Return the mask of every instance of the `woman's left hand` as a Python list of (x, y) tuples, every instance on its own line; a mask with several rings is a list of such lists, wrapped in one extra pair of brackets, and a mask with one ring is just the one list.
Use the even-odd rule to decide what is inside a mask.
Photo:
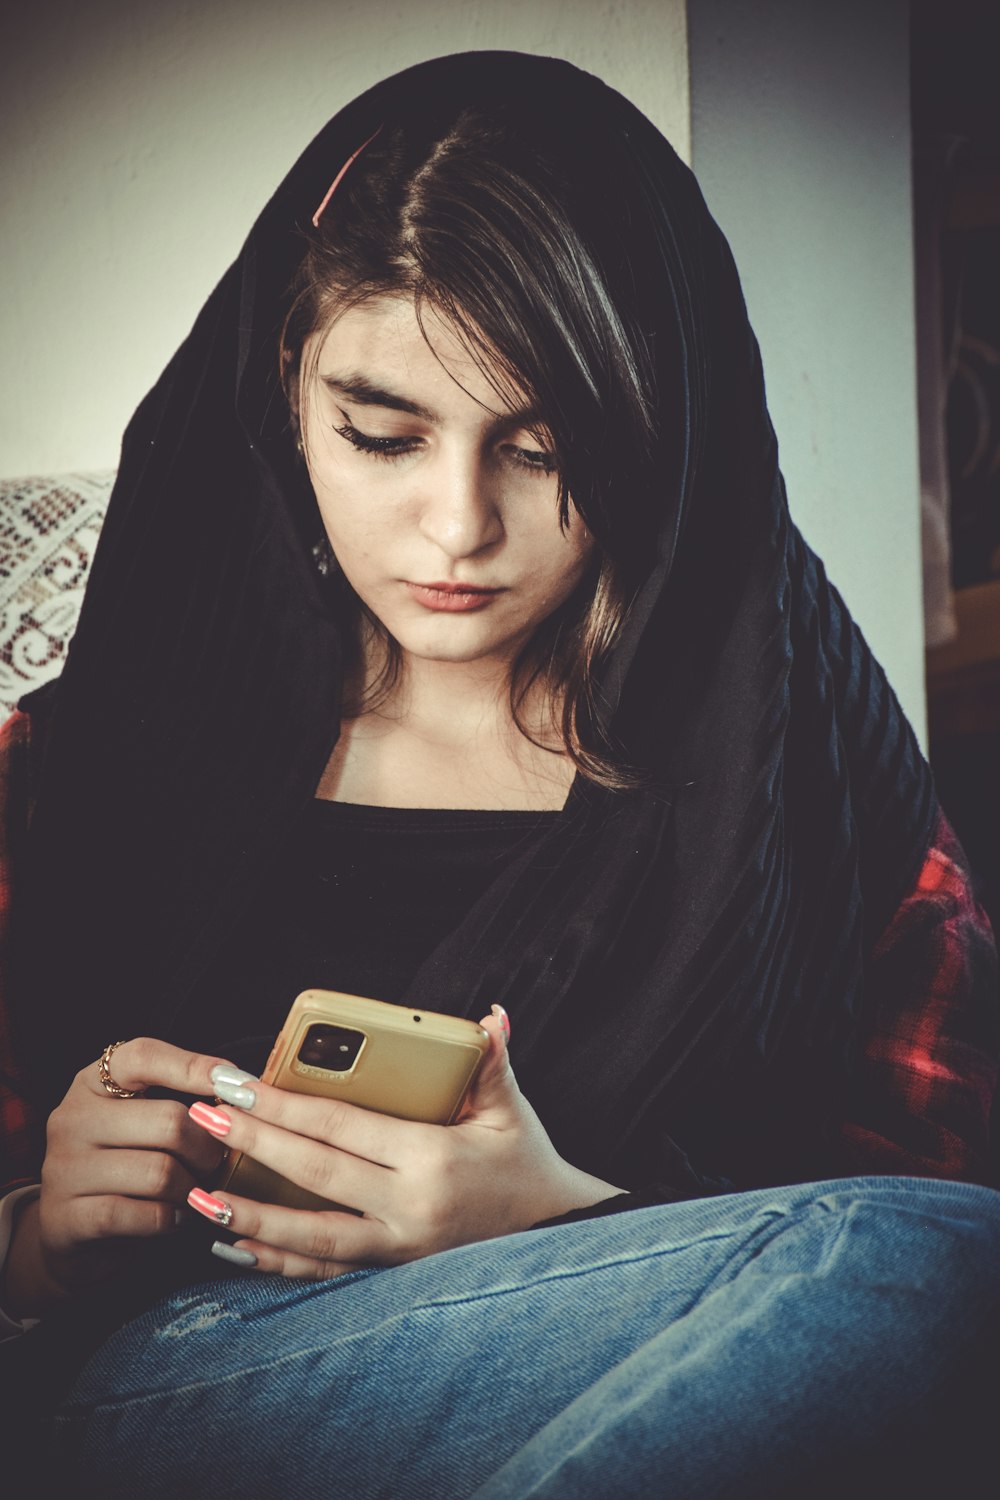
[[(514, 1232), (545, 1219), (602, 1201), (622, 1190), (573, 1167), (560, 1156), (516, 1082), (507, 1055), (506, 1015), (499, 1009), (481, 1022), (491, 1041), (458, 1123), (442, 1126), (405, 1121), (342, 1102), (279, 1090), (254, 1080), (246, 1084), (252, 1097), (242, 1109), (193, 1105), (190, 1117), (227, 1143), (311, 1192), (361, 1212), (295, 1210), (225, 1194), (237, 1248), (255, 1256), (257, 1269), (293, 1277), (328, 1278), (363, 1265), (396, 1265), (459, 1245)], [(211, 1219), (218, 1199), (197, 1190), (188, 1201)]]

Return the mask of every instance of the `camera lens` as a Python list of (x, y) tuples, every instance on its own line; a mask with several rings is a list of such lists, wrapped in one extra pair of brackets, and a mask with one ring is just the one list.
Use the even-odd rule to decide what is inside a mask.
[(306, 1065), (334, 1072), (347, 1072), (353, 1067), (364, 1041), (364, 1033), (351, 1029), (323, 1023), (315, 1023), (309, 1027), (298, 1054), (298, 1060)]

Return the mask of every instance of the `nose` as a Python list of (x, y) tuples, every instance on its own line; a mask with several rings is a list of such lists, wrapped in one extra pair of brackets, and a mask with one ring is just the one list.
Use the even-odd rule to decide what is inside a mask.
[(499, 475), (494, 474), (478, 453), (457, 450), (450, 452), (442, 451), (436, 463), (426, 469), (421, 476), (420, 509), (420, 531), (450, 559), (457, 560), (473, 556), (496, 546), (504, 537)]

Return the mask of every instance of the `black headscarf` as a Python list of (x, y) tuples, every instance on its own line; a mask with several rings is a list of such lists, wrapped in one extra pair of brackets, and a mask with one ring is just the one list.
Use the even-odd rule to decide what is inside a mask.
[(379, 126), (420, 112), (519, 100), (592, 207), (603, 262), (647, 309), (651, 347), (662, 351), (660, 423), (673, 442), (648, 491), (647, 573), (601, 682), (608, 726), (649, 779), (639, 791), (609, 792), (577, 778), (566, 816), (505, 872), (412, 981), (410, 1001), (477, 1017), (497, 1000), (514, 1016), (518, 1078), (571, 1158), (630, 1186), (659, 1175), (670, 1155), (696, 1150), (705, 1169), (746, 1181), (817, 1173), (822, 1135), (838, 1111), (863, 1002), (870, 949), (917, 872), (936, 812), (930, 773), (884, 675), (788, 514), (758, 353), (729, 251), (689, 171), (647, 119), (609, 87), (560, 60), (488, 52), (429, 61), (378, 85), (342, 110), (307, 149), (266, 207), (178, 353), (132, 419), (78, 628), (46, 720), (21, 980), (24, 1036), (42, 1102), (57, 1100), (73, 1072), (120, 1035), (186, 1036), (192, 1003), (315, 788), (338, 734), (342, 642), (310, 550), (321, 528), (292, 440), (279, 380), (277, 345), (305, 227), (340, 166)]

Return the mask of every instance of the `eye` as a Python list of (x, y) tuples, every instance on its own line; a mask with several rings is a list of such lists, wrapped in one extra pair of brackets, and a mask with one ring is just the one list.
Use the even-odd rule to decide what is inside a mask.
[(514, 445), (506, 445), (504, 450), (515, 464), (529, 472), (548, 477), (558, 471), (558, 464), (555, 454), (545, 449), (528, 449)]
[(356, 450), (374, 457), (389, 460), (413, 452), (419, 445), (419, 439), (402, 437), (383, 437), (370, 435), (362, 432), (349, 423), (335, 427), (335, 431)]

